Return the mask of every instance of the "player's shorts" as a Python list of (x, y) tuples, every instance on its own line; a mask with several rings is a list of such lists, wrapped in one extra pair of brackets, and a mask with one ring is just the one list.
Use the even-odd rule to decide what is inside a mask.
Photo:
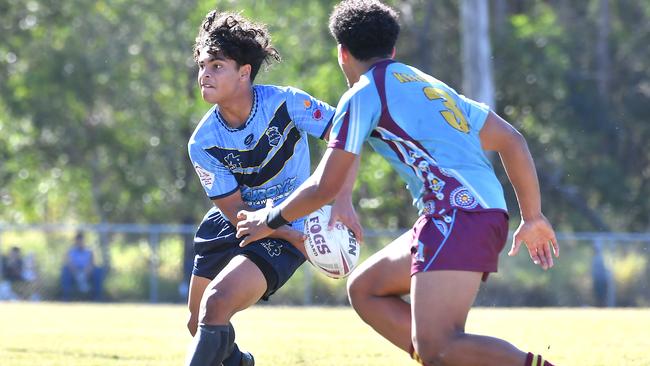
[(482, 272), (484, 282), (490, 272), (497, 272), (499, 254), (504, 247), (508, 234), (508, 217), (505, 212), (496, 210), (490, 211), (473, 212), (456, 209), (445, 215), (421, 215), (413, 227), (412, 234), (411, 253), (412, 257), (411, 268), (411, 275), (421, 272), (440, 270), (452, 270), (478, 272)]
[(266, 238), (253, 242), (242, 248), (238, 246), (242, 239), (236, 238), (236, 229), (222, 214), (216, 207), (207, 212), (194, 237), (194, 251), (195, 255), (192, 275), (213, 279), (230, 261), (235, 256), (242, 255), (251, 260), (262, 272), (267, 282), (267, 290), (261, 299), (266, 300), (282, 286), (283, 286), (305, 259), (301, 252), (288, 242), (280, 239)]

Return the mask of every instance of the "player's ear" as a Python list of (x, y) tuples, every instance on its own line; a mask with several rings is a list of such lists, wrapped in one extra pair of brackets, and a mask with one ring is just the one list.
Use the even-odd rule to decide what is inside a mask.
[(251, 74), (252, 68), (250, 64), (246, 64), (241, 66), (240, 65), (239, 70), (240, 78), (247, 79), (245, 80), (250, 80), (250, 76)]
[(346, 47), (341, 44), (338, 44), (337, 47), (339, 64), (344, 64), (348, 63), (350, 55), (349, 51)]

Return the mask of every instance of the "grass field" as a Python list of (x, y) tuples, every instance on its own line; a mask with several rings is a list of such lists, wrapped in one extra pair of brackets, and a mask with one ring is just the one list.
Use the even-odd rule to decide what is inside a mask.
[[(28, 303), (0, 303), (0, 366), (46, 366), (51, 365), (74, 366), (182, 365), (189, 336), (185, 329), (185, 307), (177, 305), (95, 304)], [(527, 350), (542, 353), (558, 365), (636, 365), (650, 365), (650, 309), (496, 309), (481, 308), (471, 311), (467, 331), (502, 337)], [(307, 365), (312, 366), (378, 366), (415, 365), (406, 354), (390, 345), (359, 320), (350, 308), (285, 307), (270, 307), (256, 306), (232, 320), (238, 331), (238, 342), (243, 348), (253, 351), (259, 366)]]

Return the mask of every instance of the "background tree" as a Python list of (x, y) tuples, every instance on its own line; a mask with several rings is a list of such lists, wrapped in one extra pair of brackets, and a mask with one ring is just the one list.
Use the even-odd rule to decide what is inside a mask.
[[(335, 105), (346, 86), (336, 63), (335, 43), (325, 30), (333, 0), (299, 2), (268, 0), (217, 1), (145, 0), (135, 3), (117, 0), (106, 1), (0, 0), (0, 220), (13, 223), (30, 222), (197, 222), (210, 203), (204, 195), (187, 160), (186, 141), (208, 106), (198, 98), (191, 49), (196, 31), (204, 14), (213, 7), (237, 11), (268, 24), (284, 62), (259, 75), (259, 82), (295, 85)], [(650, 223), (650, 165), (649, 84), (650, 3), (615, 0), (590, 0), (578, 3), (565, 1), (497, 0), (489, 3), (497, 111), (518, 127), (526, 136), (536, 158), (542, 184), (545, 210), (560, 230), (647, 230)], [(461, 18), (459, 1), (389, 0), (401, 12), (403, 29), (398, 45), (398, 57), (442, 79), (462, 92), (461, 41), (462, 29), (477, 29), (478, 7)], [(371, 152), (366, 152), (355, 194), (366, 228), (408, 227), (415, 215), (402, 183), (388, 165)], [(514, 195), (508, 190), (509, 207), (514, 207)], [(323, 145), (318, 145), (313, 156), (319, 155)]]

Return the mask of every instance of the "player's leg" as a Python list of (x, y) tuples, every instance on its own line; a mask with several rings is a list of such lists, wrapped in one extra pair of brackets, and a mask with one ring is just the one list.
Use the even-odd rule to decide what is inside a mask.
[(201, 302), (198, 320), (199, 324), (197, 333), (190, 351), (186, 364), (192, 366), (220, 364), (232, 349), (230, 319), (237, 312), (247, 308), (259, 300), (267, 290), (267, 283), (264, 275), (255, 263), (243, 256), (236, 256), (228, 264), (206, 288)]
[(458, 271), (433, 271), (414, 274), (412, 281), (412, 312), (413, 342), (415, 349), (425, 365), (478, 365), (523, 366), (526, 358), (526, 354), (507, 342), (496, 338), (465, 333), (465, 322), (480, 285), (482, 273)]
[[(507, 217), (501, 212), (470, 212), (455, 210), (444, 216), (422, 216), (414, 226), (413, 254), (411, 288), (412, 327), (413, 345), (424, 365), (497, 365), (530, 366), (531, 354), (526, 354), (507, 342), (496, 338), (465, 333), (465, 324), (468, 313), (478, 292), (482, 277), (486, 279), (486, 274), (497, 270), (499, 253), (503, 248), (507, 235)], [(545, 365), (538, 356), (537, 361), (539, 365)]]
[(257, 302), (266, 291), (267, 285), (265, 278), (263, 274), (256, 264), (246, 257), (240, 255), (233, 258), (227, 266), (219, 273), (215, 279), (210, 282), (204, 293), (199, 314), (199, 322), (205, 324), (227, 324), (232, 316), (237, 312), (247, 308)]
[[(206, 289), (210, 283), (211, 279), (204, 277), (192, 275), (190, 282), (190, 290), (188, 296), (188, 307), (190, 311), (190, 314), (187, 326), (192, 336), (196, 334), (198, 326), (198, 319), (201, 300)], [(240, 350), (238, 346), (235, 342), (235, 330), (231, 323), (229, 323), (229, 342), (231, 345), (232, 350), (223, 362), (224, 366), (254, 365), (253, 357), (250, 353)]]
[(195, 336), (198, 326), (199, 311), (202, 298), (206, 288), (210, 283), (212, 279), (192, 274), (190, 281), (190, 287), (188, 295), (188, 308), (190, 312), (187, 327), (191, 335)]
[(411, 311), (410, 306), (401, 296), (408, 293), (410, 288), (410, 242), (413, 234), (409, 231), (401, 236), (366, 260), (351, 274), (347, 284), (349, 299), (353, 307), (362, 319), (385, 338), (403, 350), (410, 352), (411, 342)]
[[(190, 290), (188, 294), (188, 306), (190, 313), (187, 326), (191, 334), (195, 336), (197, 332), (202, 298), (211, 282), (220, 273), (237, 253), (239, 249), (234, 227), (229, 223), (217, 209), (213, 207), (205, 216), (195, 235), (194, 246), (195, 257), (190, 284)], [(226, 349), (226, 357), (223, 362), (225, 366), (238, 366), (247, 364), (242, 362), (242, 358), (253, 359), (248, 353), (242, 353), (235, 342), (235, 333), (232, 324), (228, 324), (228, 339)]]

